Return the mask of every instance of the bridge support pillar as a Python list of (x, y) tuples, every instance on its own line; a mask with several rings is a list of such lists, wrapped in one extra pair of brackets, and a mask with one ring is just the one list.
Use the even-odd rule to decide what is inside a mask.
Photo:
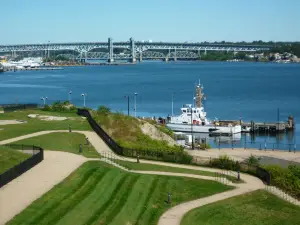
[(163, 61), (168, 62), (169, 60), (169, 58), (167, 57), (163, 59)]
[(207, 55), (207, 50), (205, 49), (204, 55)]
[(175, 46), (174, 57), (174, 61), (177, 61), (177, 57), (176, 48)]
[(142, 56), (143, 52), (141, 51), (140, 50), (139, 61), (142, 62)]
[(108, 38), (108, 42), (109, 56), (108, 62), (110, 63), (114, 62), (113, 53), (113, 40), (110, 36), (110, 38)]
[(135, 50), (135, 46), (134, 39), (132, 38), (130, 38), (130, 42), (131, 56), (129, 60), (131, 63), (135, 63), (136, 61)]

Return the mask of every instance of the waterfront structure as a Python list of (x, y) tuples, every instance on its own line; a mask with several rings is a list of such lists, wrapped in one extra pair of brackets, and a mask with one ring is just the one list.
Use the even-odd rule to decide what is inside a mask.
[[(217, 51), (248, 52), (252, 52), (269, 50), (272, 46), (247, 44), (225, 44), (203, 43), (157, 42), (147, 42), (135, 41), (131, 37), (129, 41), (113, 42), (113, 38), (108, 38), (108, 42), (89, 42), (67, 43), (56, 43), (34, 44), (6, 45), (0, 45), (0, 53), (3, 52), (11, 53), (16, 56), (16, 52), (35, 51), (41, 51), (45, 52), (65, 50), (71, 50), (78, 53), (76, 57), (79, 60), (84, 61), (87, 59), (106, 59), (110, 62), (114, 62), (115, 59), (126, 59), (134, 63), (138, 58), (140, 62), (144, 59), (164, 59), (164, 61), (182, 59), (180, 58), (188, 59), (199, 58), (201, 53), (206, 54), (207, 51)], [(124, 49), (129, 50), (125, 53), (123, 52), (118, 54), (114, 54), (114, 49)], [(94, 49), (106, 49), (106, 51), (95, 52)]]

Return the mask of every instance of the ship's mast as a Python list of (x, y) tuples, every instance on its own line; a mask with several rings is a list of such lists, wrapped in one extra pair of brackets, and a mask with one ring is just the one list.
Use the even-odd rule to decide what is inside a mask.
[(201, 87), (200, 80), (199, 78), (199, 83), (196, 87), (196, 107), (198, 108), (202, 107), (202, 99), (204, 94), (202, 92), (203, 87)]

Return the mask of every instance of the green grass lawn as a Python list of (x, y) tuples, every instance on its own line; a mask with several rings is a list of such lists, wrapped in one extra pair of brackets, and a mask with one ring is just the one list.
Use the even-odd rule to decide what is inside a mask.
[(181, 224), (184, 225), (196, 225), (200, 224), (207, 225), (219, 225), (223, 224), (238, 225), (293, 225), (300, 224), (300, 219), (299, 215), (300, 211), (300, 207), (291, 204), (263, 190), (259, 190), (254, 192), (240, 196), (235, 197), (215, 203), (198, 208), (191, 211), (185, 215)]
[[(27, 208), (7, 224), (56, 224), (67, 225), (113, 224), (117, 225), (124, 224), (146, 224), (144, 225), (156, 224), (162, 213), (171, 207), (182, 202), (203, 197), (231, 189), (231, 187), (225, 186), (216, 182), (189, 178), (152, 175), (135, 174), (126, 172), (99, 161), (91, 161), (86, 163), (75, 171), (67, 178), (39, 199), (34, 202)], [(167, 197), (169, 191), (172, 196), (172, 204), (167, 204)]]
[(63, 151), (72, 153), (79, 154), (79, 145), (82, 144), (82, 152), (81, 154), (86, 157), (92, 158), (96, 158), (100, 156), (98, 153), (91, 144), (87, 145), (86, 144), (86, 140), (84, 135), (79, 133), (71, 132), (72, 133), (66, 132), (61, 132), (59, 133), (52, 133), (25, 139), (12, 143), (14, 144), (18, 144), (35, 145), (41, 147), (46, 150), (50, 150)]
[[(138, 163), (125, 161), (119, 160), (118, 159), (117, 163), (124, 167), (128, 169), (135, 170), (154, 171), (162, 171), (167, 172), (182, 173), (193, 174), (207, 176), (212, 176), (212, 177), (216, 176), (216, 173), (207, 171), (196, 170), (190, 169), (181, 168), (173, 167), (158, 165), (143, 163)], [(238, 182), (236, 178), (237, 177), (230, 176), (225, 174), (221, 174), (221, 176), (228, 178), (231, 181), (236, 183), (244, 182), (241, 180)]]
[(0, 174), (1, 174), (9, 169), (22, 162), (31, 156), (30, 154), (26, 154), (18, 151), (17, 150), (9, 149), (5, 147), (0, 146)]
[[(69, 123), (73, 130), (92, 130), (89, 125), (87, 121), (76, 115), (76, 113), (64, 112), (49, 112), (36, 109), (37, 110), (23, 110), (19, 111), (0, 114), (0, 120), (25, 120), (28, 122), (23, 124), (9, 125), (0, 126), (4, 130), (0, 130), (0, 141), (3, 140), (23, 135), (41, 131), (48, 130), (69, 130)], [(28, 118), (28, 114), (35, 114), (56, 116), (71, 117), (64, 121), (43, 121), (39, 119), (33, 118)]]

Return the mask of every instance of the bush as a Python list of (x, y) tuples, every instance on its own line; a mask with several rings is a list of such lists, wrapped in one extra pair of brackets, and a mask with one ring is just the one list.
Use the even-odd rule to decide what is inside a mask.
[(210, 162), (210, 166), (223, 169), (230, 170), (236, 170), (240, 168), (239, 163), (238, 163), (232, 159), (230, 159), (227, 155), (223, 155), (223, 156), (218, 157), (220, 158), (212, 159)]
[(110, 113), (110, 109), (108, 107), (104, 106), (100, 106), (99, 108), (98, 106), (97, 113), (102, 113), (106, 114)]
[(45, 111), (64, 112), (74, 112), (78, 109), (73, 105), (71, 105), (69, 101), (59, 102), (61, 101), (57, 101), (55, 102), (51, 105), (46, 105), (41, 109)]
[(259, 166), (259, 160), (261, 160), (257, 157), (251, 154), (251, 155), (246, 161), (246, 162), (249, 167), (258, 166)]
[(287, 192), (298, 199), (300, 199), (300, 180), (298, 172), (299, 172), (300, 168), (299, 166), (289, 166), (289, 168), (283, 168), (279, 166), (275, 165), (269, 165), (264, 167), (271, 175), (271, 185), (273, 185)]
[(211, 147), (209, 143), (201, 143), (200, 145), (200, 149), (205, 150), (206, 149), (210, 149)]
[(51, 107), (49, 105), (45, 105), (42, 109), (44, 111), (51, 111)]

